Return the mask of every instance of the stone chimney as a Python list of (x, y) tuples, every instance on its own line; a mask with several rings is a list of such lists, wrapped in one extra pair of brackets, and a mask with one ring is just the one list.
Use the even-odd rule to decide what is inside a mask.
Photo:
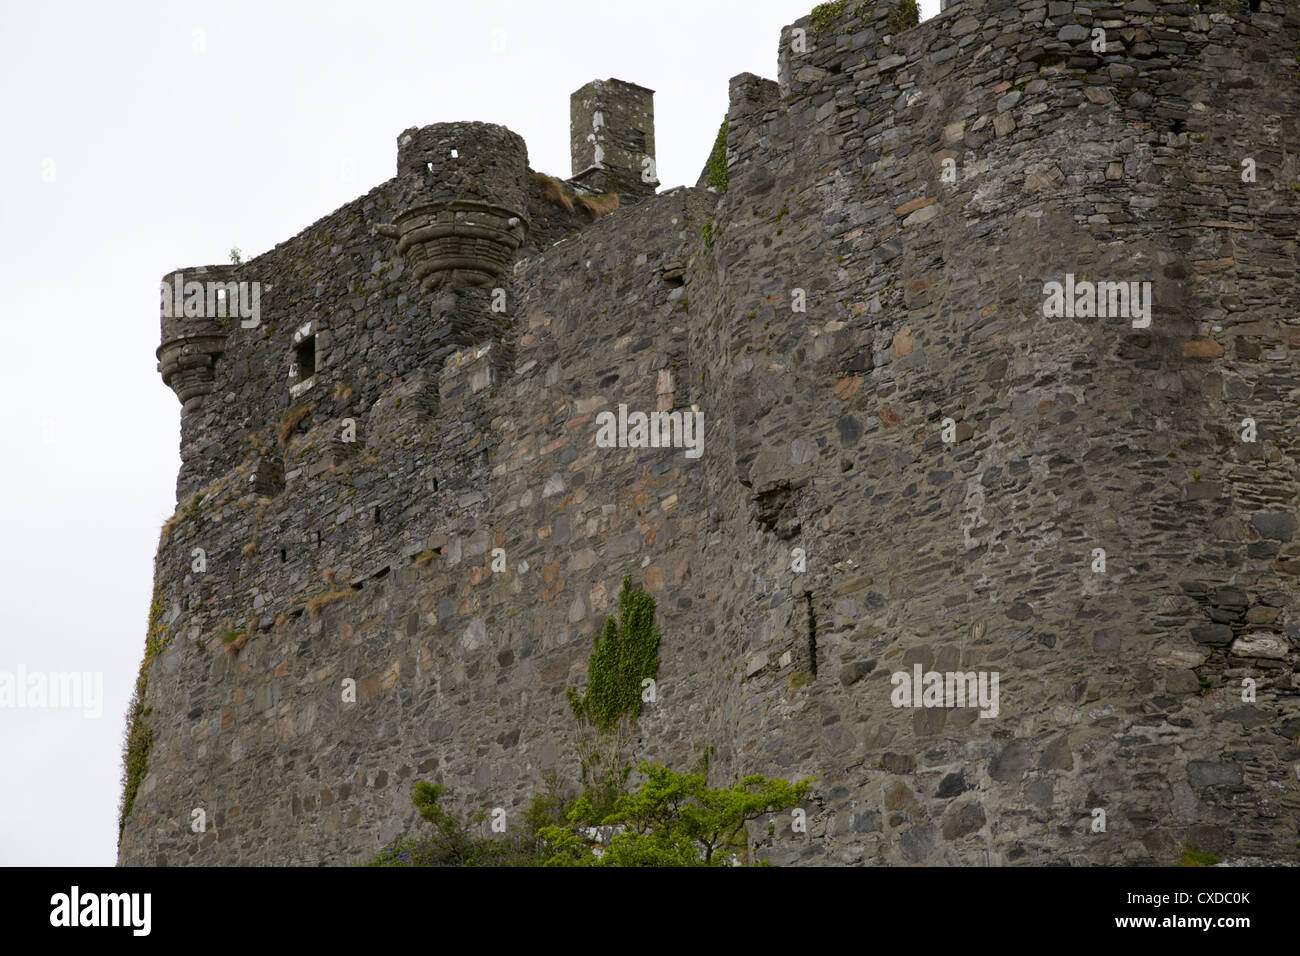
[(571, 95), (571, 139), (572, 183), (596, 193), (615, 192), (633, 202), (653, 195), (659, 184), (655, 160), (653, 90), (617, 79), (593, 80)]

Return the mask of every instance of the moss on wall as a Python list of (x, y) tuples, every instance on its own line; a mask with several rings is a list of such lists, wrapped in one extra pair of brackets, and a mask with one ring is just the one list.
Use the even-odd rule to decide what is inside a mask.
[(717, 188), (719, 192), (726, 193), (728, 186), (727, 147), (728, 121), (725, 117), (721, 125), (712, 150), (706, 163), (706, 186)]
[(156, 583), (151, 604), (144, 654), (128, 711), (128, 720), (123, 749), (123, 788), (120, 805), (119, 822), (119, 840), (141, 784), (147, 772), (148, 757), (153, 743), (153, 731), (143, 721), (151, 709), (144, 704), (152, 662), (168, 644), (171, 635), (163, 621), (164, 603), (161, 585)]

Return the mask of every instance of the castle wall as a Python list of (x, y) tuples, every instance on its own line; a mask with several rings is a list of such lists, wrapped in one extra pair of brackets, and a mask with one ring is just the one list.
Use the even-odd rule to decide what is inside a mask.
[[(736, 658), (768, 661), (746, 684), (734, 732), (748, 772), (819, 774), (824, 809), (806, 843), (787, 833), (770, 858), (903, 863), (1170, 862), (1186, 842), (1216, 852), (1276, 857), (1296, 818), (1296, 478), (1296, 252), (1294, 12), (1244, 18), (1240, 9), (1129, 4), (1120, 12), (1064, 3), (965, 3), (886, 44), (888, 9), (875, 22), (844, 13), (822, 34), (805, 19), (811, 53), (793, 53), (793, 27), (782, 33), (778, 97), (758, 122), (729, 130), (730, 180), (710, 251), (696, 262), (727, 276), (703, 308), (723, 321), (726, 368), (706, 387), (705, 400), (730, 419), (734, 467), (774, 523), (800, 532), (767, 552), (737, 539), (730, 560), (757, 575), (744, 588), (789, 596), (774, 616), (801, 620), (800, 598), (810, 592), (820, 663), (814, 683), (790, 692), (799, 660), (777, 667), (791, 641), (763, 637), (770, 613), (735, 601)], [(1156, 315), (1147, 331), (1124, 320), (1044, 319), (1043, 284), (1066, 277), (1152, 281)], [(1000, 671), (1001, 716), (985, 720), (969, 710), (891, 708), (888, 674), (922, 669)], [(794, 711), (778, 732), (754, 732), (773, 706), (790, 699)], [(1086, 51), (1094, 21), (1109, 31), (1105, 62)], [(789, 546), (808, 548), (809, 574), (790, 574)], [(1245, 156), (1270, 169), (1251, 185), (1240, 180)], [(1260, 422), (1259, 442), (1239, 441), (1243, 417)], [(1258, 681), (1259, 702), (1242, 705), (1242, 677)], [(789, 311), (794, 287), (807, 290), (807, 316)], [(751, 79), (738, 86), (748, 110), (763, 88)], [(1091, 833), (1095, 807), (1108, 812), (1108, 831)], [(1094, 547), (1107, 551), (1106, 573), (1092, 572)], [(955, 443), (942, 442), (942, 419), (955, 419)], [(941, 178), (949, 157), (959, 173), (951, 186)]]
[[(259, 329), (228, 331), (209, 396), (185, 403), (179, 512), (160, 543), (156, 573), (171, 637), (148, 686), (155, 746), (121, 846), (121, 863), (341, 863), (362, 861), (412, 821), (411, 780), (440, 779), (459, 808), (521, 810), (549, 768), (576, 775), (564, 687), (582, 682), (590, 642), (626, 573), (655, 596), (662, 634), (659, 698), (640, 718), (641, 754), (685, 767), (710, 743), (716, 773), (818, 777), (806, 835), (754, 826), (763, 855), (777, 863), (1171, 863), (1185, 844), (1227, 856), (1291, 857), (1297, 823), (1297, 488), (1296, 63), (1300, 15), (1221, 4), (1130, 3), (1121, 9), (1039, 0), (965, 0), (918, 27), (898, 33), (890, 4), (841, 4), (782, 31), (776, 84), (747, 75), (732, 80), (726, 194), (681, 188), (603, 218), (554, 246), (526, 238), (502, 287), (507, 311), (489, 311), (490, 288), (452, 286), (419, 292), (385, 227), (421, 195), (399, 176), (249, 264), (272, 285)], [(700, 406), (705, 452), (595, 448), (595, 415), (623, 404), (642, 411)], [(1119, 319), (1044, 317), (1045, 282), (1083, 279), (1152, 282), (1151, 327)], [(922, 670), (999, 672), (1000, 712), (891, 706), (891, 673)], [(288, 396), (292, 331), (311, 319), (326, 336), (311, 390)], [(549, 207), (535, 187), (514, 179), (529, 219)], [(316, 405), (279, 443), (280, 416), (301, 403)], [(228, 654), (218, 636), (257, 618), (242, 646)], [(216, 823), (201, 837), (187, 828), (195, 806)], [(1104, 57), (1088, 49), (1094, 24), (1108, 30)], [(1241, 702), (1242, 677), (1258, 682), (1258, 702)], [(357, 703), (340, 701), (342, 679), (357, 680)], [(208, 571), (191, 572), (193, 547), (206, 548)], [(1258, 422), (1257, 442), (1239, 440), (1245, 417)], [(1244, 157), (1257, 160), (1257, 182), (1241, 182)], [(350, 416), (358, 441), (338, 440)]]
[[(468, 347), (428, 374), (413, 374), (361, 412), (356, 400), (306, 421), (286, 451), (285, 489), (266, 496), (237, 476), (210, 490), (192, 517), (182, 515), (159, 548), (158, 579), (174, 633), (150, 687), (155, 714), (191, 714), (177, 726), (163, 721), (123, 850), (124, 862), (244, 862), (261, 859), (272, 845), (280, 863), (361, 862), (410, 821), (409, 784), (418, 776), (448, 780), (461, 804), (521, 810), (549, 768), (576, 774), (564, 688), (579, 681), (594, 634), (628, 573), (657, 597), (664, 633), (666, 701), (678, 701), (672, 722), (649, 712), (643, 720), (648, 753), (675, 760), (691, 754), (712, 678), (693, 652), (691, 567), (700, 531), (699, 465), (681, 450), (599, 450), (591, 444), (597, 410), (682, 408), (691, 376), (682, 327), (689, 304), (665, 275), (680, 271), (684, 248), (699, 232), (701, 198), (683, 190), (650, 200), (631, 223), (608, 218), (520, 265), (504, 286), (519, 333), (515, 341)], [(216, 836), (196, 841), (184, 826), (190, 806), (207, 808)], [(252, 621), (251, 636), (233, 657), (218, 636)], [(336, 440), (344, 411), (356, 416), (359, 440), (350, 449)], [(193, 547), (207, 547), (207, 572), (191, 573)], [(345, 676), (358, 682), (357, 704), (340, 701)], [(491, 549), (504, 548), (505, 572), (493, 574)], [(581, 319), (567, 305), (580, 297), (589, 304)], [(330, 601), (315, 614), (307, 605), (323, 595)]]

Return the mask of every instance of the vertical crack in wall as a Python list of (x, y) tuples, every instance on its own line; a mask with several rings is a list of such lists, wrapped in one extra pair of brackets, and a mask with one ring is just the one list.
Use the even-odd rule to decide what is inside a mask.
[(817, 646), (815, 613), (812, 598), (812, 591), (808, 590), (804, 594), (807, 606), (808, 638), (808, 649), (811, 674), (815, 679), (817, 675)]

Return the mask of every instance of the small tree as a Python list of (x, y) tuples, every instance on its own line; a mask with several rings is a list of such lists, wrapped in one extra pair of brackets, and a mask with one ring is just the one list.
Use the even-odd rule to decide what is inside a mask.
[(708, 789), (705, 773), (679, 774), (661, 765), (642, 763), (639, 768), (648, 778), (637, 793), (623, 795), (615, 800), (613, 811), (600, 821), (603, 825), (622, 828), (598, 857), (586, 826), (592, 809), (581, 797), (570, 812), (568, 827), (545, 827), (539, 833), (544, 843), (543, 866), (727, 866), (746, 851), (745, 824), (766, 814), (794, 808), (809, 792), (813, 780), (805, 779), (796, 784), (751, 774), (729, 789)]
[(516, 825), (509, 832), (493, 836), (483, 835), (482, 825), (489, 814), (479, 811), (462, 822), (438, 803), (450, 791), (443, 785), (417, 781), (412, 789), (412, 802), (423, 819), (433, 826), (415, 839), (399, 837), (369, 862), (369, 866), (390, 867), (425, 867), (532, 866), (540, 864), (538, 853), (545, 845), (538, 832), (548, 826), (563, 825), (570, 803), (563, 792), (556, 774), (552, 772), (544, 776), (544, 789), (534, 796), (521, 818), (522, 826)]
[(433, 833), (416, 840), (396, 840), (368, 864), (374, 866), (486, 866), (503, 862), (505, 846), (500, 842), (477, 836), (473, 832), (486, 818), (486, 813), (479, 812), (463, 822), (439, 805), (438, 801), (448, 792), (445, 786), (418, 780), (413, 787), (412, 802), (423, 819), (433, 825)]

